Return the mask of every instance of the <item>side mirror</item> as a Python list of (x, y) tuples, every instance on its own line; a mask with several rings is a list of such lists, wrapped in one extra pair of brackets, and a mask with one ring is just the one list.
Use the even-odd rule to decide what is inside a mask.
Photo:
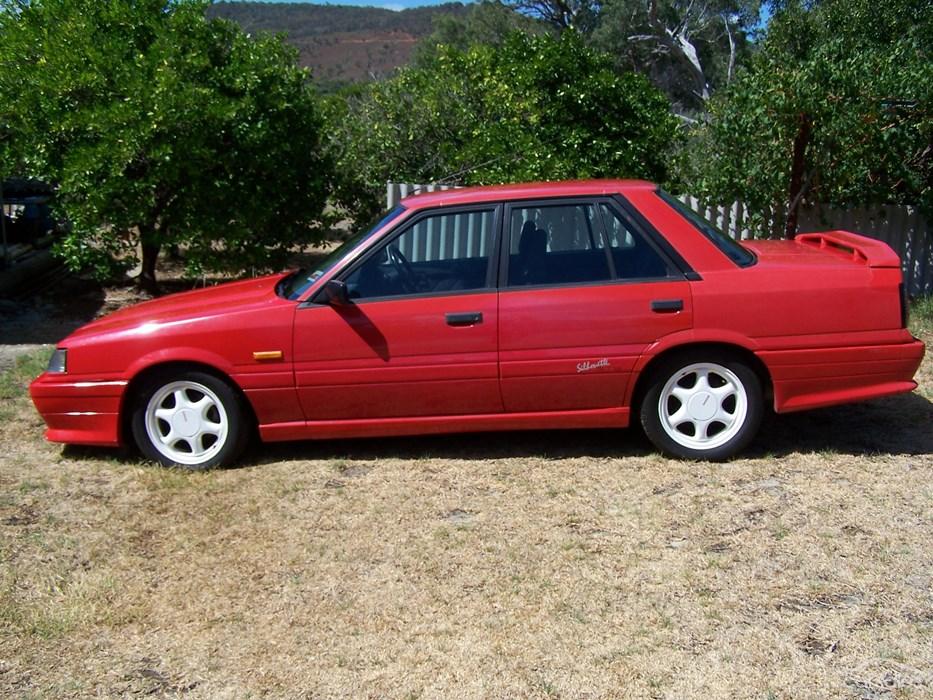
[(339, 280), (330, 280), (325, 285), (324, 292), (330, 305), (337, 306), (343, 306), (352, 304), (346, 283)]

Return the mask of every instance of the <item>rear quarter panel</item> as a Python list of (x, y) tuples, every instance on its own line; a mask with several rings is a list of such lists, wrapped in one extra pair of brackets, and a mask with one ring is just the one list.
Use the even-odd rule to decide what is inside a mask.
[(702, 281), (692, 283), (696, 328), (720, 328), (738, 332), (751, 338), (759, 348), (822, 346), (864, 341), (862, 334), (899, 330), (900, 310), (897, 291), (900, 278), (900, 270), (853, 265), (848, 268), (834, 267), (804, 267), (795, 265), (761, 263), (748, 268), (704, 273)]
[[(652, 356), (681, 344), (717, 342), (749, 349), (765, 364), (772, 381), (775, 409), (779, 412), (830, 405), (908, 391), (916, 386), (913, 378), (925, 350), (902, 326), (899, 287), (902, 277), (897, 257), (881, 243), (844, 232), (835, 232), (829, 237), (840, 240), (843, 246), (824, 246), (820, 240), (742, 242), (759, 257), (754, 265), (743, 268), (737, 266), (652, 191), (642, 190), (624, 194), (672, 244), (702, 279), (691, 283), (694, 308), (694, 328), (690, 333), (664, 338), (649, 350)], [(868, 250), (866, 255), (853, 255), (852, 246)], [(650, 357), (638, 363), (645, 366)]]
[(923, 354), (923, 347), (900, 325), (899, 268), (871, 268), (864, 264), (819, 264), (809, 259), (793, 262), (763, 261), (753, 267), (726, 272), (711, 272), (693, 286), (696, 327), (710, 333), (714, 328), (735, 331), (751, 339), (753, 352), (765, 363), (772, 381), (774, 409), (781, 412), (815, 408), (910, 391), (916, 386), (912, 380)]

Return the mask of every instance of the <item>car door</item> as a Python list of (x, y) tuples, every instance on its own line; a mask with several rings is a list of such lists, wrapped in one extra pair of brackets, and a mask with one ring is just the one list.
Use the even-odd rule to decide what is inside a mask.
[(390, 418), (502, 412), (497, 363), (497, 300), (494, 265), (501, 207), (485, 206), (427, 211), (412, 217), (336, 278), (345, 283), (351, 304), (331, 305), (322, 299), (303, 305), (296, 313), (294, 343), (296, 385), (304, 413), (308, 421)]
[(635, 361), (649, 345), (662, 336), (692, 327), (692, 308), (689, 283), (657, 243), (613, 200), (601, 198), (514, 203), (506, 207), (500, 276), (499, 331), (501, 387), (505, 411), (512, 412), (596, 409), (622, 406)]

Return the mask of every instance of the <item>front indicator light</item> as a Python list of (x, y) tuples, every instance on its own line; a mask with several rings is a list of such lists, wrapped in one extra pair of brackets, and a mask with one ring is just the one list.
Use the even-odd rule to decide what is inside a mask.
[(67, 349), (61, 348), (57, 348), (50, 358), (47, 368), (47, 372), (52, 373), (66, 373), (67, 355)]

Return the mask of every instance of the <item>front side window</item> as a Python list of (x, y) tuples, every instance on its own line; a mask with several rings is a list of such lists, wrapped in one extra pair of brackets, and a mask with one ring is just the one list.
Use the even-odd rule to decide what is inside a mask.
[(400, 205), (387, 213), (371, 226), (364, 228), (346, 240), (322, 259), (313, 271), (302, 269), (296, 271), (282, 281), (277, 292), (282, 296), (291, 300), (296, 300), (321, 276), (337, 266), (361, 244), (368, 238), (382, 229), (405, 212), (405, 208)]
[(418, 294), (442, 294), (481, 289), (487, 287), (487, 273), (494, 240), (495, 209), (485, 209), (428, 215), (409, 226), (373, 251), (345, 280), (351, 298), (360, 300)]

